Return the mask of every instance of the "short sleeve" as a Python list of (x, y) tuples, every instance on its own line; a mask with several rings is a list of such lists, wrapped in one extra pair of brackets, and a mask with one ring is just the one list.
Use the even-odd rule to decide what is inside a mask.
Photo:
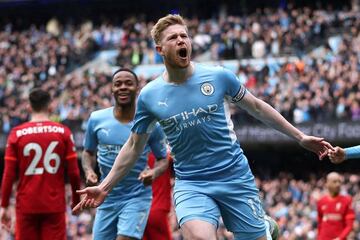
[(224, 82), (226, 87), (225, 91), (227, 96), (229, 96), (232, 102), (238, 102), (242, 100), (245, 95), (247, 90), (246, 90), (245, 86), (243, 86), (238, 78), (234, 73), (229, 70), (224, 68), (223, 71), (222, 81)]
[(97, 138), (96, 133), (94, 127), (95, 121), (94, 123), (93, 115), (91, 114), (87, 124), (86, 131), (85, 130), (84, 144), (83, 142), (84, 149), (88, 150), (95, 151), (97, 146)]
[(146, 134), (144, 133), (150, 134), (153, 130), (157, 121), (155, 117), (153, 115), (148, 109), (145, 103), (144, 95), (140, 93), (140, 94), (137, 101), (137, 107), (134, 120), (134, 124), (131, 130), (135, 133), (140, 134)]

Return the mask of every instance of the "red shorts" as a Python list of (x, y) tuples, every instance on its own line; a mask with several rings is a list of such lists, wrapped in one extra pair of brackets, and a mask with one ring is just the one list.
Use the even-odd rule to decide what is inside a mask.
[(143, 237), (143, 240), (172, 240), (172, 235), (170, 229), (169, 221), (168, 216), (168, 211), (164, 210), (151, 210), (149, 216), (148, 220)]
[(49, 240), (47, 239), (56, 240), (66, 240), (66, 231), (65, 214), (64, 212), (58, 213), (49, 213), (29, 214), (17, 212), (16, 215), (15, 238), (17, 240), (30, 239)]

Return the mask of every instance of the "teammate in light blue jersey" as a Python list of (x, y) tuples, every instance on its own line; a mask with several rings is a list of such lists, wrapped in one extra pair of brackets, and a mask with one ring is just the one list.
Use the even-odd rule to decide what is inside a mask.
[(142, 149), (155, 123), (159, 122), (164, 130), (175, 157), (174, 164), (176, 178), (174, 190), (174, 198), (177, 217), (180, 224), (182, 233), (185, 239), (194, 239), (215, 240), (219, 217), (221, 216), (228, 230), (234, 233), (235, 239), (258, 240), (272, 239), (266, 232), (264, 214), (255, 184), (254, 177), (251, 172), (246, 158), (236, 138), (226, 101), (228, 99), (258, 119), (292, 138), (305, 148), (316, 153), (320, 159), (324, 157), (332, 146), (321, 138), (306, 135), (287, 122), (276, 110), (247, 91), (234, 74), (224, 68), (200, 65), (190, 61), (192, 47), (184, 20), (178, 15), (168, 15), (158, 21), (152, 30), (157, 52), (163, 57), (166, 70), (161, 76), (143, 88), (139, 96), (134, 124), (130, 138), (120, 152), (110, 173), (99, 186), (87, 188), (78, 192), (86, 196), (73, 210), (76, 212), (85, 208), (99, 206), (108, 192), (124, 175)]
[[(160, 126), (156, 126), (152, 132), (144, 149), (139, 155), (135, 165), (130, 168), (127, 175), (117, 184), (107, 196), (103, 204), (97, 209), (93, 229), (93, 235), (94, 239), (115, 239), (119, 240), (134, 239), (141, 239), (145, 228), (151, 203), (151, 188), (144, 185), (141, 180), (146, 181), (149, 185), (152, 179), (158, 176), (161, 173), (157, 170), (162, 164), (157, 163), (157, 168), (143, 172), (147, 165), (147, 155), (151, 149), (157, 158), (166, 165), (166, 151), (165, 136)], [(138, 82), (137, 77), (130, 69), (121, 69), (113, 74), (112, 91), (115, 101), (115, 106), (93, 112), (89, 118), (84, 143), (84, 150), (82, 156), (82, 163), (87, 183), (92, 185), (96, 184), (98, 180), (95, 172), (96, 160), (99, 166), (102, 181), (107, 176), (113, 165), (116, 157), (130, 135), (135, 111), (135, 101), (138, 88)]]
[(360, 158), (360, 145), (356, 146), (346, 148), (342, 148), (337, 146), (334, 151), (329, 151), (328, 155), (331, 161), (332, 162), (337, 164), (342, 162), (348, 159)]

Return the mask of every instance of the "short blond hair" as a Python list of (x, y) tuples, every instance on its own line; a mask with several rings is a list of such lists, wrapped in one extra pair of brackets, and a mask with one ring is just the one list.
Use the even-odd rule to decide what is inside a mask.
[(186, 23), (182, 16), (181, 16), (177, 14), (168, 14), (168, 15), (164, 17), (159, 19), (155, 25), (153, 27), (151, 31), (151, 35), (156, 45), (160, 43), (161, 34), (164, 30), (170, 26), (178, 24), (184, 26), (185, 26), (187, 32), (187, 28)]

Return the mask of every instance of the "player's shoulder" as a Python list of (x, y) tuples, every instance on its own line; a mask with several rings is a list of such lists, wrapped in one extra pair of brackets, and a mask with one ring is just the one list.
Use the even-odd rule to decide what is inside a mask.
[(162, 75), (160, 75), (153, 80), (146, 84), (141, 90), (141, 94), (148, 94), (150, 91), (150, 93), (155, 90), (155, 91), (159, 89), (159, 87), (161, 87), (165, 83), (162, 77)]
[(194, 64), (196, 71), (196, 72), (200, 72), (214, 74), (232, 74), (232, 72), (231, 70), (226, 68), (223, 66), (216, 64), (208, 64), (200, 63), (196, 63)]
[(16, 126), (11, 129), (11, 132), (17, 132), (15, 131), (20, 130), (24, 128), (30, 127), (32, 125), (31, 122), (25, 122)]
[(214, 65), (208, 64), (196, 63), (195, 66), (195, 72), (199, 77), (204, 76), (203, 80), (207, 82), (208, 76), (211, 76), (211, 79), (220, 81), (219, 83), (223, 84), (225, 79), (234, 79), (235, 75), (231, 70), (224, 67), (220, 65)]
[(352, 202), (352, 197), (349, 195), (341, 194), (343, 195), (339, 195), (340, 200), (344, 202)]
[(106, 118), (110, 115), (108, 114), (112, 115), (113, 113), (113, 109), (114, 107), (113, 106), (111, 107), (106, 108), (93, 111), (90, 115), (90, 119), (93, 120), (97, 120), (101, 119)]
[(321, 196), (318, 200), (318, 204), (322, 204), (328, 202), (329, 200), (329, 196), (328, 195), (325, 195)]

